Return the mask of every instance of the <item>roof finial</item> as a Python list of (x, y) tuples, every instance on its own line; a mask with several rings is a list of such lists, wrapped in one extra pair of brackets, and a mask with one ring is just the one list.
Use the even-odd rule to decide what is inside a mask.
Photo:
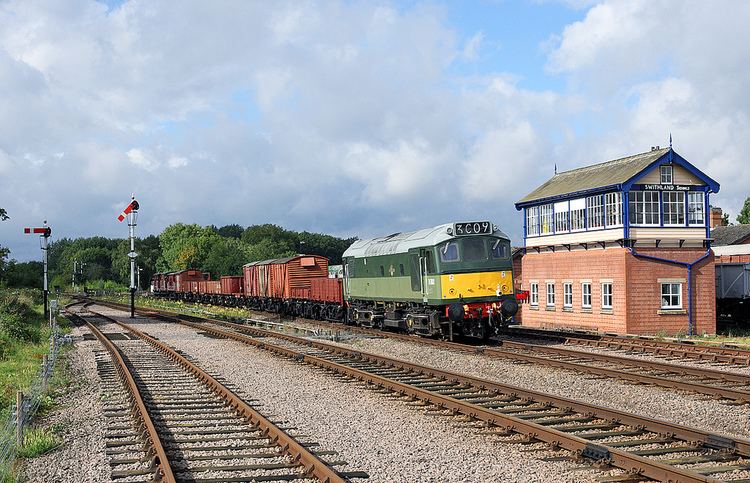
[(554, 173), (556, 176), (557, 172), (557, 166), (555, 162), (554, 167)]
[(669, 146), (671, 150), (672, 148), (672, 136), (670, 131), (669, 138)]

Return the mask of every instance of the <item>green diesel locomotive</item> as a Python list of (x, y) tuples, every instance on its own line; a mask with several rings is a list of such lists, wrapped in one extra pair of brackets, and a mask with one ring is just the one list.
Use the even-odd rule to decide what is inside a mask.
[(486, 338), (493, 334), (498, 326), (509, 322), (518, 309), (514, 291), (510, 244), (509, 238), (489, 221), (451, 223), (412, 232), (396, 233), (388, 236), (355, 242), (343, 255), (344, 271), (344, 294), (347, 322), (363, 326), (384, 328), (390, 327), (430, 336), (455, 334), (473, 337)]

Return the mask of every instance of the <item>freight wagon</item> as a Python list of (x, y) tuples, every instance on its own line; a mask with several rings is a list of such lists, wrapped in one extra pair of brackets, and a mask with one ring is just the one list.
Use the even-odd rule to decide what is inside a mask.
[(747, 327), (750, 323), (750, 263), (717, 263), (715, 267), (717, 307), (717, 315), (731, 320), (735, 325)]
[(252, 262), (243, 266), (243, 281), (246, 304), (249, 308), (312, 318), (340, 319), (343, 312), (341, 308), (342, 301), (340, 280), (328, 278), (328, 258), (316, 255), (298, 255), (293, 257)]

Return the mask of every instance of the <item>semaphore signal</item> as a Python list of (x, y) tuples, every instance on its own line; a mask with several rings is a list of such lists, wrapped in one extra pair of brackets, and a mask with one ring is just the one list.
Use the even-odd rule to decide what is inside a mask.
[(44, 311), (45, 320), (49, 319), (48, 298), (48, 239), (51, 235), (51, 228), (47, 225), (47, 221), (45, 220), (42, 227), (24, 227), (24, 234), (38, 234), (40, 237), (41, 248), (43, 253), (43, 265), (44, 269), (43, 276), (43, 289)]
[(130, 258), (131, 274), (131, 281), (130, 285), (131, 299), (131, 318), (134, 318), (135, 310), (134, 302), (136, 289), (136, 279), (135, 260), (137, 256), (134, 245), (135, 235), (135, 229), (139, 207), (139, 203), (135, 199), (133, 194), (131, 201), (117, 218), (118, 221), (121, 222), (128, 218), (129, 235), (130, 243), (130, 251), (127, 256)]
[(129, 214), (133, 211), (137, 211), (139, 209), (139, 205), (137, 201), (133, 198), (131, 202), (122, 212), (117, 218), (119, 222), (123, 222), (126, 217)]

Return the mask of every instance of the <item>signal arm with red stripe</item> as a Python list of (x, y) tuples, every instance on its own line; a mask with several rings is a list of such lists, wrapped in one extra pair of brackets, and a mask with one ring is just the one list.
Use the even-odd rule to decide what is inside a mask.
[(134, 210), (138, 211), (139, 207), (139, 206), (138, 202), (134, 199), (132, 201), (123, 211), (116, 219), (120, 222), (124, 221), (126, 215), (130, 213)]
[(45, 237), (49, 237), (51, 234), (51, 228), (47, 227), (39, 227), (31, 228), (28, 227), (24, 228), (24, 233), (27, 234), (39, 234)]

